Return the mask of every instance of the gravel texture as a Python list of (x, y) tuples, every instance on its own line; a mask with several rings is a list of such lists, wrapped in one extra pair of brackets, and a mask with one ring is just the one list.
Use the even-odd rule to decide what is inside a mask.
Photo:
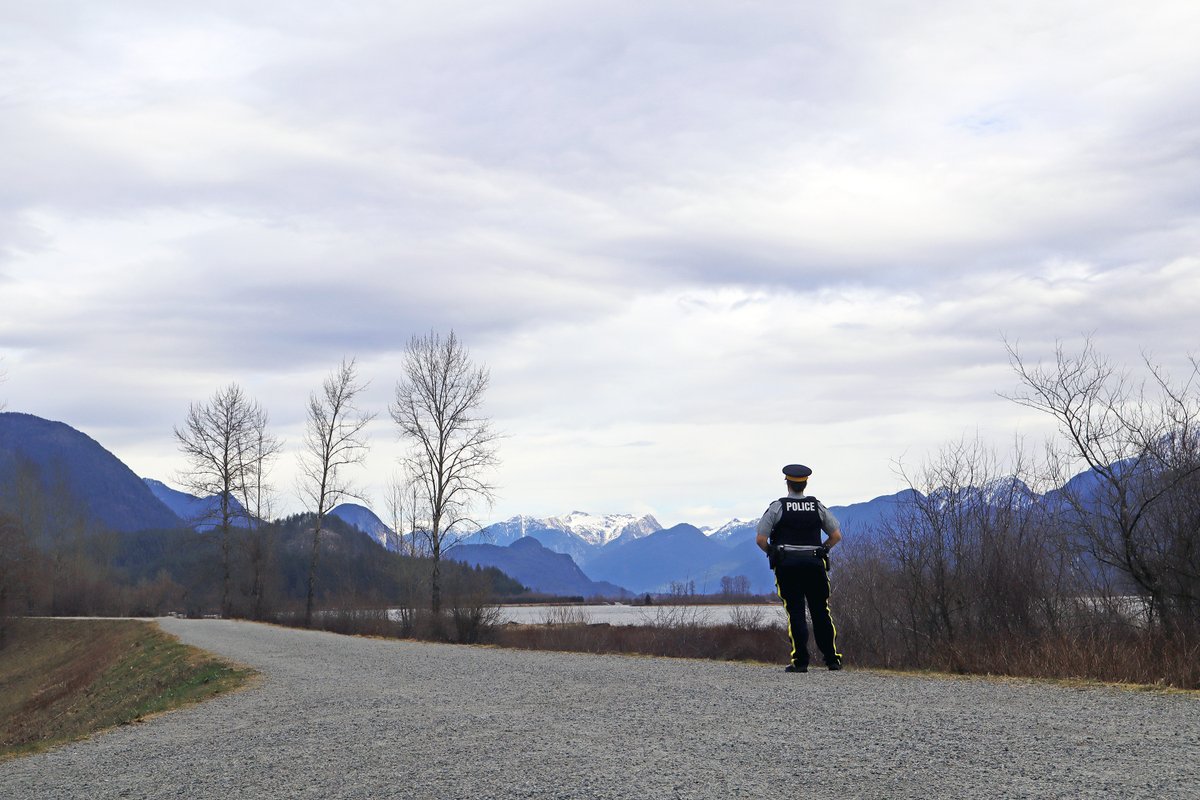
[(715, 798), (804, 796), (847, 798), (1200, 798), (1200, 700), (1189, 696), (1027, 683), (925, 678), (852, 670), (791, 675), (773, 667), (688, 660), (530, 652), (354, 638), (240, 622), (163, 620), (162, 627), (191, 644), (253, 666), (263, 674), (255, 687), (47, 752), (0, 764), (0, 798), (220, 798)]

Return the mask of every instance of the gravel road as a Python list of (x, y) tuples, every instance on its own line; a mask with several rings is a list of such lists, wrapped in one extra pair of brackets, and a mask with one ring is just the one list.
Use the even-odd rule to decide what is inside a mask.
[(804, 796), (846, 798), (1200, 798), (1200, 701), (1194, 697), (971, 680), (934, 679), (850, 670), (792, 675), (769, 667), (669, 659), (572, 655), (362, 639), (237, 622), (162, 620), (162, 627), (191, 644), (253, 666), (263, 674), (255, 687), (38, 755), (0, 764), (0, 798), (440, 798), (707, 798)]

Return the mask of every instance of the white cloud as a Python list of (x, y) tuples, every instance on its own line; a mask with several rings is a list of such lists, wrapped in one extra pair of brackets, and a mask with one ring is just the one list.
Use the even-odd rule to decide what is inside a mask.
[[(1116, 357), (1135, 361), (1144, 347), (1169, 361), (1196, 349), (1191, 320), (1200, 301), (1199, 113), (1191, 95), (1200, 71), (1197, 5), (1164, 1), (1136, 6), (961, 3), (877, 5), (550, 3), (325, 6), (314, 3), (0, 3), (0, 83), (8, 87), (0, 120), (0, 351), (7, 353), (9, 405), (86, 426), (141, 470), (158, 474), (172, 463), (169, 429), (189, 403), (232, 379), (246, 384), (293, 434), (305, 395), (343, 354), (358, 355), (375, 380), (371, 402), (384, 409), (406, 339), (433, 326), (457, 328), (493, 370), (492, 410), (506, 430), (503, 511), (656, 510), (668, 521), (685, 508), (754, 515), (781, 459), (820, 462), (830, 498), (844, 502), (897, 488), (890, 461), (978, 427), (1000, 438), (1040, 424), (995, 396), (1010, 379), (999, 337), (1006, 335), (1035, 351), (1088, 330)], [(397, 449), (385, 424), (370, 475), (385, 476)]]

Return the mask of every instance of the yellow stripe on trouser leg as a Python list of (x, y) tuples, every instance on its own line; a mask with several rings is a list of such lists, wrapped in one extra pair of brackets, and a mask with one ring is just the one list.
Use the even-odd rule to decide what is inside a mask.
[(826, 574), (827, 590), (825, 604), (825, 609), (828, 616), (832, 632), (831, 644), (834, 653), (839, 662), (842, 658), (842, 654), (838, 651), (836, 646), (837, 632), (836, 626), (833, 620), (829, 603), (829, 597), (831, 594), (831, 584), (828, 572)]
[[(790, 612), (787, 599), (783, 593), (779, 583), (778, 577), (776, 575), (776, 586), (777, 594), (783, 603), (786, 619), (787, 617), (787, 633), (792, 646), (790, 658), (792, 664), (796, 664), (797, 644), (793, 635)], [(805, 646), (808, 646), (806, 641)]]
[(825, 605), (827, 614), (829, 614), (829, 619), (832, 632), (832, 637), (831, 642), (835, 657), (840, 661), (842, 658), (842, 654), (837, 649), (836, 643), (837, 635), (837, 630), (830, 612), (829, 602), (827, 599)]

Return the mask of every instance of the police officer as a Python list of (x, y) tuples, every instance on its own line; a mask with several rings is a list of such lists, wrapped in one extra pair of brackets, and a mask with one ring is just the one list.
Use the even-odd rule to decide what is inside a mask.
[[(792, 644), (791, 662), (785, 669), (789, 672), (807, 672), (809, 657), (807, 644), (808, 632), (805, 616), (806, 603), (812, 620), (814, 638), (829, 670), (841, 670), (843, 658), (836, 648), (836, 631), (829, 608), (830, 589), (828, 551), (842, 539), (838, 521), (819, 500), (806, 494), (807, 482), (812, 470), (805, 465), (791, 464), (783, 468), (788, 494), (771, 503), (756, 527), (757, 545), (767, 553), (776, 577), (777, 592), (783, 601), (789, 622), (788, 634)], [(822, 541), (822, 530), (827, 537)]]

